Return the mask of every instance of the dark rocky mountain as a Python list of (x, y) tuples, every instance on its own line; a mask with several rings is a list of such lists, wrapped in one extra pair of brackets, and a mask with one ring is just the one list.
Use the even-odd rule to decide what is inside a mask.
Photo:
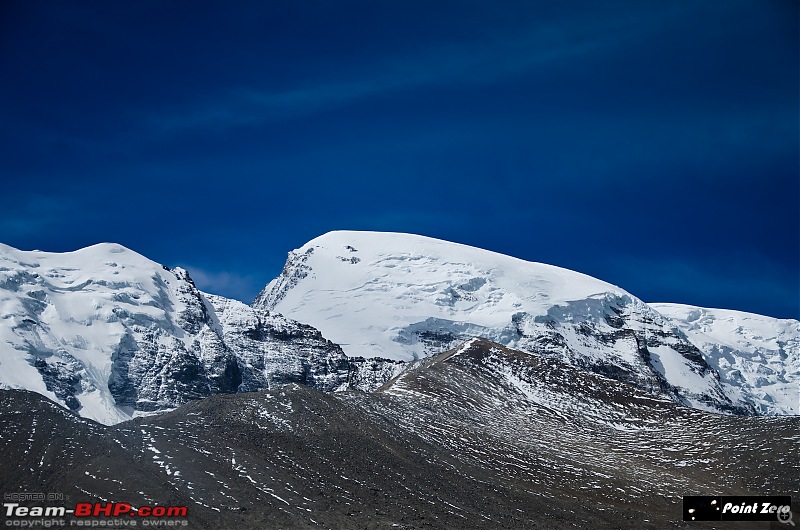
[(633, 385), (579, 369), (554, 357), (525, 353), (483, 340), (473, 340), (457, 349), (416, 362), (408, 370), (371, 393), (348, 391), (327, 394), (296, 383), (262, 392), (216, 395), (184, 405), (173, 411), (108, 427), (83, 419), (36, 394), (18, 390), (0, 392), (0, 444), (4, 457), (0, 466), (0, 487), (6, 492), (62, 492), (67, 503), (104, 501), (188, 506), (191, 528), (659, 528), (712, 528), (714, 524), (682, 523), (681, 496), (691, 494), (787, 494), (800, 491), (800, 417), (726, 416), (683, 407), (643, 391)]

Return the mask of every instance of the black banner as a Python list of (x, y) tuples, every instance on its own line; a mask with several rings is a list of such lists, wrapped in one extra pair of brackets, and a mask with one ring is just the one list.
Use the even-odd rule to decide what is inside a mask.
[(683, 521), (778, 521), (788, 523), (792, 520), (790, 496), (683, 496)]

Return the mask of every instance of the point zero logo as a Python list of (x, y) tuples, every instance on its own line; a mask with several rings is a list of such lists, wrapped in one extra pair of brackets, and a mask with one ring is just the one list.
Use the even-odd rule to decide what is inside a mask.
[(683, 503), (684, 521), (773, 521), (777, 519), (782, 522), (791, 522), (791, 496), (683, 496)]

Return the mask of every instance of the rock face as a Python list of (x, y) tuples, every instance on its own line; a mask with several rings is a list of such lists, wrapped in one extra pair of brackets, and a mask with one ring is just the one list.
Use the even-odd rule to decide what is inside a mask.
[(4, 387), (32, 389), (90, 418), (110, 425), (143, 413), (170, 409), (192, 400), (216, 394), (262, 390), (294, 382), (322, 390), (375, 389), (396, 374), (404, 363), (377, 359), (348, 358), (339, 347), (323, 337), (317, 329), (242, 303), (198, 291), (187, 272), (179, 268), (170, 270), (118, 245), (102, 244), (70, 253), (23, 252), (0, 244), (0, 382)]
[[(444, 351), (472, 337), (481, 337), (531, 353), (556, 357), (571, 365), (629, 383), (653, 394), (693, 407), (728, 413), (797, 414), (798, 348), (800, 329), (797, 321), (788, 321), (783, 349), (789, 368), (782, 373), (784, 387), (762, 385), (761, 391), (753, 391), (753, 379), (736, 377), (734, 363), (718, 363), (708, 356), (714, 349), (714, 338), (700, 349), (686, 326), (616, 286), (579, 273), (544, 264), (533, 263), (471, 247), (409, 234), (362, 232), (330, 232), (291, 252), (281, 275), (264, 288), (252, 306), (278, 312), (316, 327), (349, 355), (373, 355), (404, 360), (422, 358)], [(753, 370), (773, 374), (775, 367), (761, 366), (758, 357), (751, 356)], [(744, 334), (749, 323), (741, 322)]]

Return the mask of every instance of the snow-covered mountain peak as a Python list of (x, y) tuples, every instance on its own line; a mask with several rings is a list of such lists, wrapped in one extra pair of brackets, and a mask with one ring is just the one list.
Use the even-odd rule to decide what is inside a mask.
[[(539, 297), (546, 296), (553, 302), (586, 298), (591, 295), (609, 292), (626, 293), (617, 287), (583, 274), (551, 265), (525, 261), (521, 259), (465, 245), (413, 234), (351, 231), (334, 231), (315, 238), (293, 253), (308, 266), (337, 267), (334, 274), (327, 274), (317, 280), (323, 282), (333, 281), (336, 286), (340, 280), (355, 284), (371, 275), (372, 270), (378, 271), (383, 278), (395, 277), (409, 285), (425, 284), (427, 290), (446, 285), (460, 292), (442, 291), (442, 307), (449, 307), (448, 300), (455, 304), (470, 305), (472, 296), (458, 297), (464, 293), (481, 293), (490, 279), (513, 288), (508, 291), (537, 292)], [(517, 301), (509, 299), (505, 303), (512, 304)], [(325, 288), (326, 284), (322, 283), (319, 288)]]
[(718, 411), (792, 413), (780, 399), (774, 407), (760, 402), (775, 396), (742, 391), (731, 378), (718, 372), (726, 367), (709, 361), (676, 322), (617, 286), (574, 271), (524, 260), (464, 245), (409, 234), (341, 231), (325, 234), (290, 252), (282, 274), (265, 287), (252, 306), (277, 312), (315, 327), (353, 356), (376, 356), (407, 360), (438, 354), (472, 337), (480, 337), (530, 353), (556, 357), (578, 367), (631, 383), (653, 394), (663, 396), (694, 407)]
[(37, 250), (26, 251), (17, 249), (8, 245), (0, 243), (0, 260), (34, 266), (46, 264), (51, 262), (87, 265), (117, 256), (121, 256), (127, 262), (133, 261), (154, 263), (138, 253), (119, 244), (106, 242), (96, 244), (69, 252), (48, 252)]
[(101, 291), (96, 285), (104, 285), (112, 289), (121, 288), (123, 284), (130, 288), (150, 292), (155, 286), (155, 282), (168, 282), (174, 278), (174, 273), (141, 255), (121, 245), (112, 243), (101, 243), (70, 252), (59, 253), (36, 251), (22, 251), (6, 245), (0, 246), (0, 287), (13, 288), (13, 279), (23, 273), (39, 280), (34, 283), (45, 285), (58, 291), (70, 292), (95, 293)]
[(0, 245), (0, 387), (30, 389), (102, 423), (113, 424), (140, 414), (172, 408), (187, 401), (222, 392), (253, 391), (293, 381), (328, 390), (379, 386), (401, 366), (397, 363), (348, 359), (337, 347), (309, 326), (250, 307), (240, 302), (199, 292), (185, 269), (169, 269), (122, 246), (106, 243), (67, 253), (24, 251)]
[(349, 355), (376, 355), (399, 359), (409, 359), (426, 353), (407, 336), (424, 322), (434, 319), (444, 325), (448, 322), (466, 323), (482, 328), (508, 326), (514, 313), (544, 316), (554, 307), (565, 306), (577, 300), (597, 300), (595, 309), (599, 311), (604, 303), (631, 302), (633, 297), (618, 287), (583, 274), (550, 265), (531, 262), (481, 249), (421, 236), (397, 233), (338, 231), (318, 237), (290, 254), (282, 274), (268, 285), (254, 302), (254, 306), (277, 311), (301, 321), (315, 322), (325, 334), (341, 345)]

